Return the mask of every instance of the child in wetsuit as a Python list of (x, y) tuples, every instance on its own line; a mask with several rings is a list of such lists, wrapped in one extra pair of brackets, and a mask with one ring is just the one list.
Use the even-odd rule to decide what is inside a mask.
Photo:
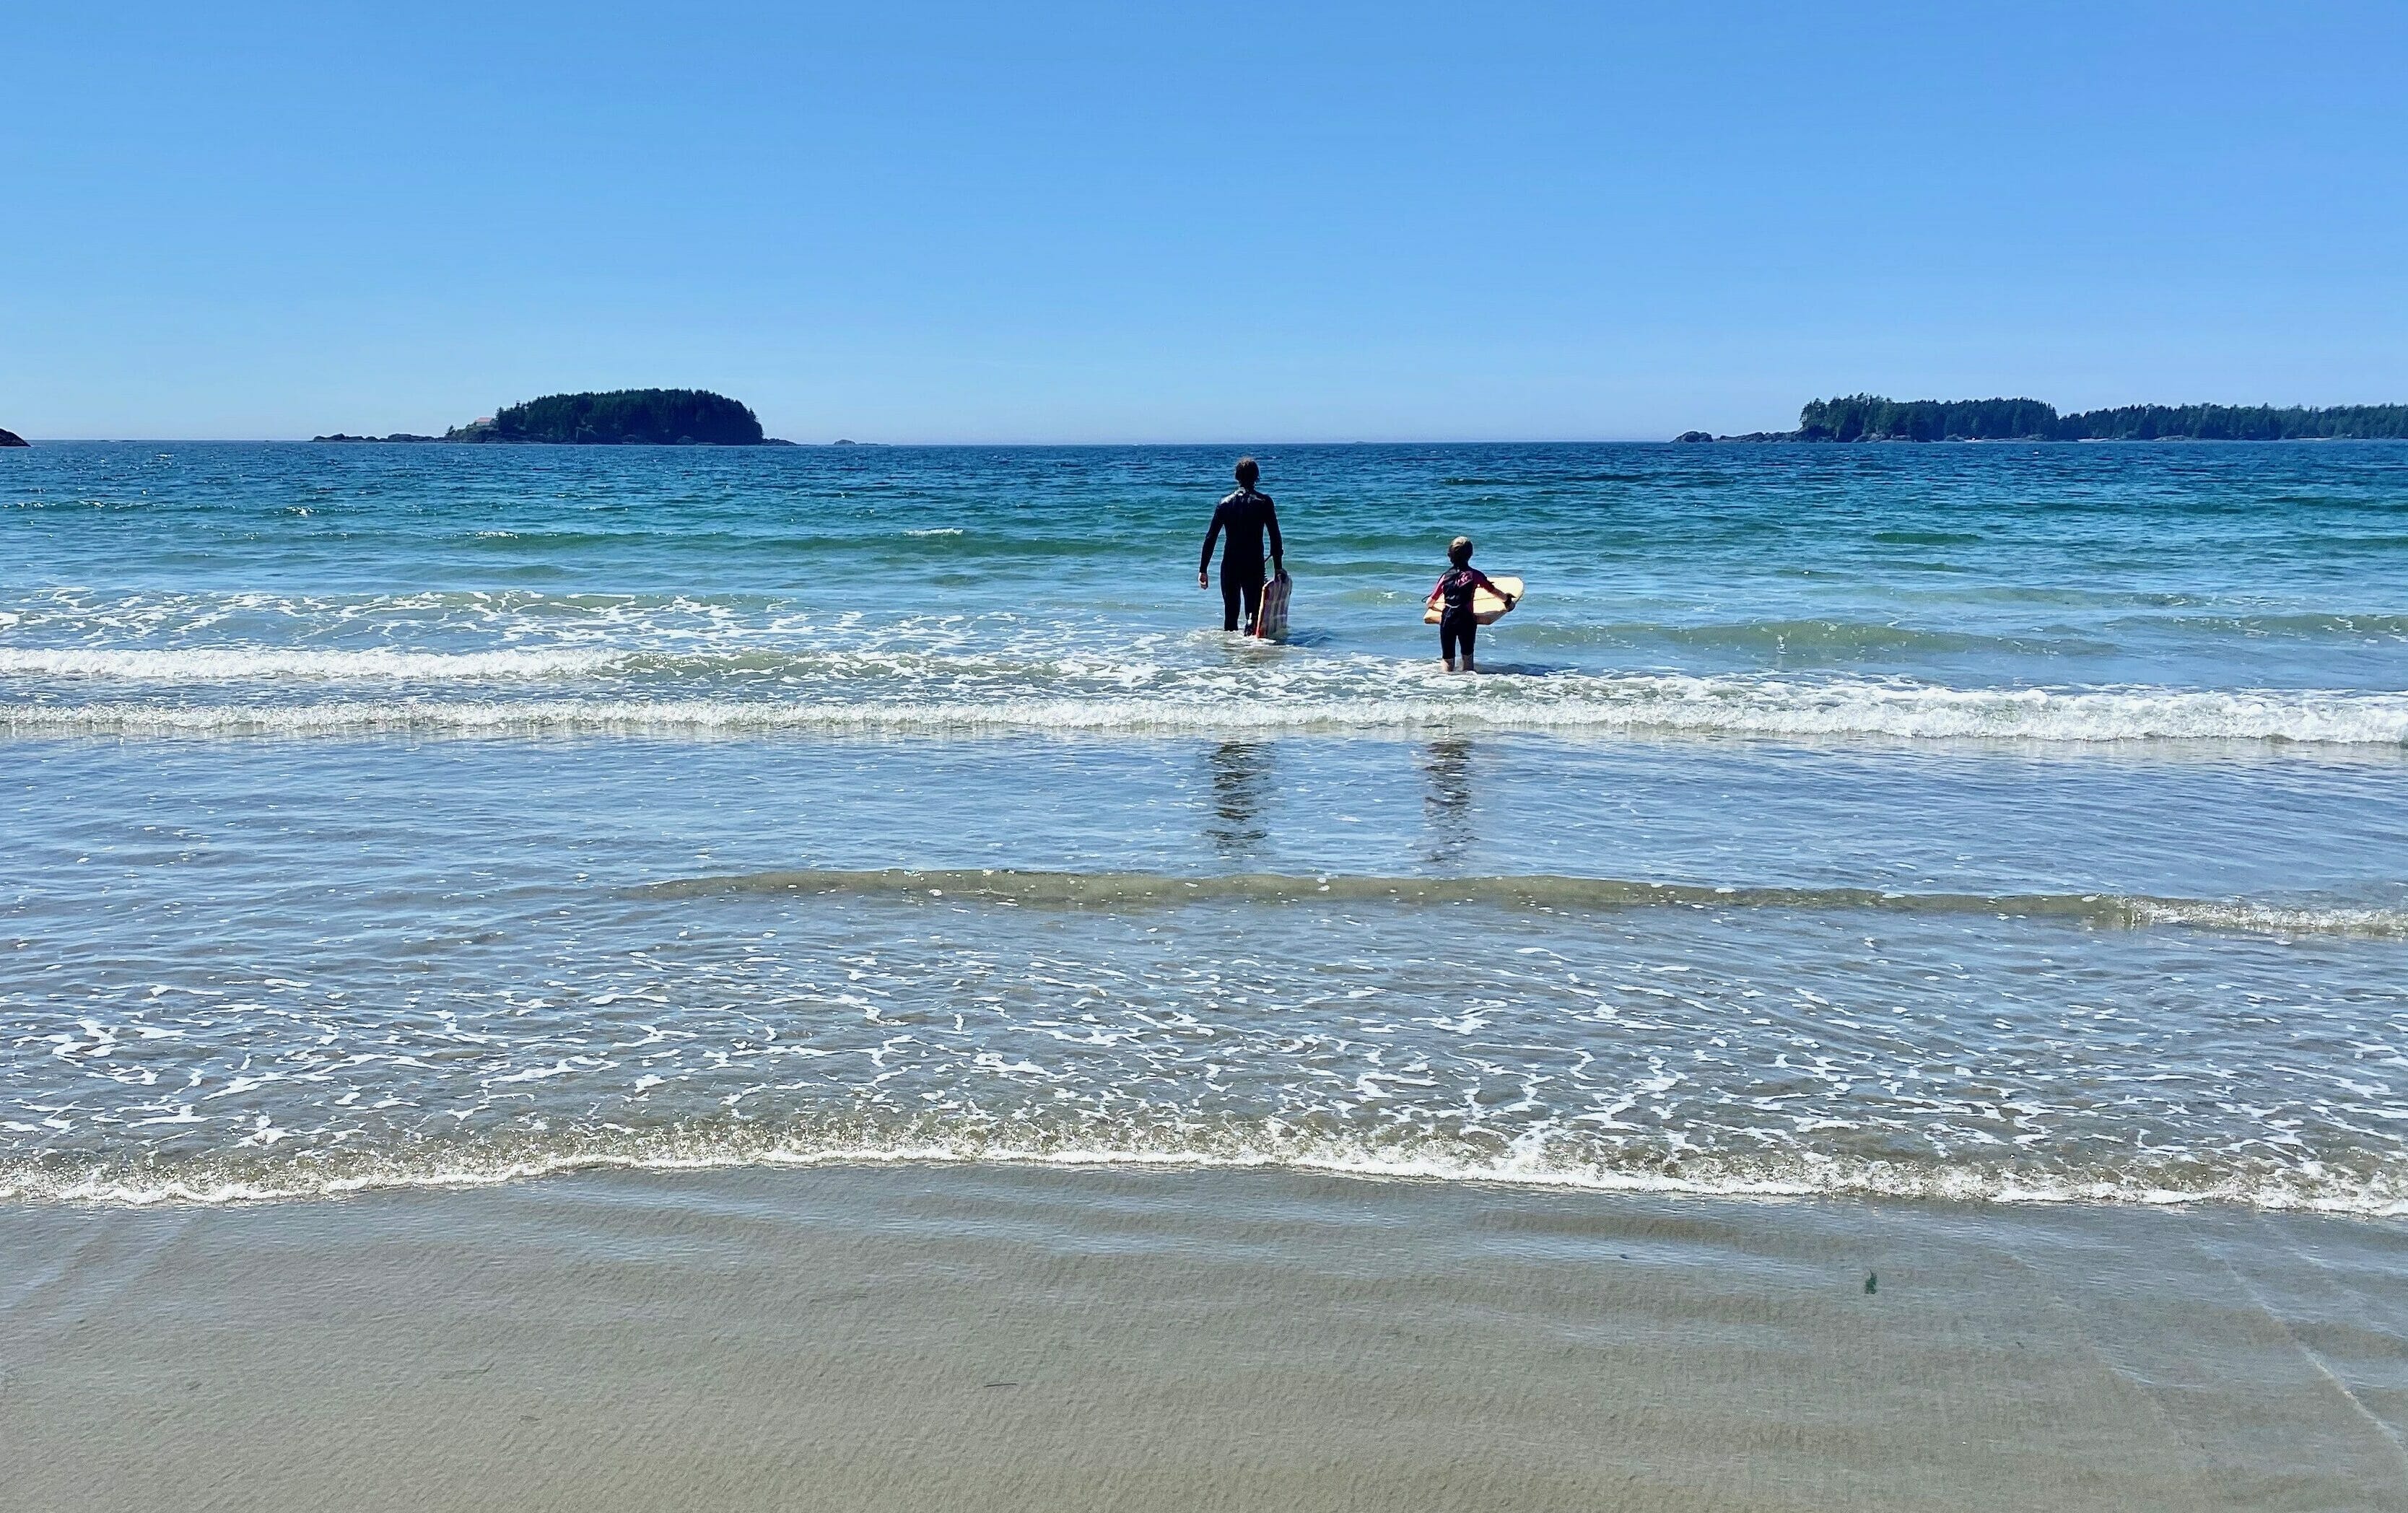
[(1475, 591), (1484, 588), (1503, 600), (1510, 610), (1516, 597), (1505, 594), (1480, 571), (1469, 566), (1475, 545), (1469, 538), (1456, 537), (1447, 550), (1452, 569), (1440, 579), (1427, 602), (1430, 607), (1440, 607), (1440, 631), (1442, 656), (1448, 671), (1457, 670), (1457, 655), (1460, 648), (1460, 671), (1474, 672), (1474, 646), (1478, 626), (1472, 608)]

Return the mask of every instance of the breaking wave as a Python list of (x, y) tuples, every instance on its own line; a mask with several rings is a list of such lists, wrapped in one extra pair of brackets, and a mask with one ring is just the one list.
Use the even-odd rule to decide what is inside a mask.
[(230, 646), (204, 648), (0, 648), (0, 676), (101, 680), (186, 684), (289, 680), (380, 682), (531, 679), (595, 674), (628, 663), (625, 654), (569, 647), (460, 652), (414, 651), (396, 648), (323, 649)]
[(1903, 681), (1734, 676), (1557, 673), (1449, 681), (1416, 670), (1163, 670), (1058, 665), (1023, 688), (1004, 669), (939, 670), (917, 664), (779, 686), (779, 697), (646, 698), (516, 697), (215, 701), (16, 699), (0, 706), (0, 729), (11, 735), (200, 736), (502, 735), (975, 734), (1002, 732), (1195, 735), (1463, 730), (1714, 733), (1799, 738), (1876, 738), (2063, 742), (2227, 742), (2408, 747), (2408, 693), (2300, 690), (2191, 690), (2134, 686), (2100, 688), (1962, 688)]

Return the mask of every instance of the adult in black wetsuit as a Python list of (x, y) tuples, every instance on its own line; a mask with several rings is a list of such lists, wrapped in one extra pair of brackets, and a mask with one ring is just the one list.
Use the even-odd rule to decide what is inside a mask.
[(1234, 472), (1239, 487), (1217, 503), (1199, 559), (1198, 588), (1210, 586), (1209, 571), (1215, 541), (1226, 532), (1220, 574), (1226, 632), (1239, 630), (1241, 600), (1247, 634), (1254, 634), (1265, 582), (1264, 536), (1268, 532), (1270, 567), (1274, 572), (1282, 570), (1283, 541), (1272, 499), (1255, 489), (1260, 468), (1251, 456), (1239, 460)]

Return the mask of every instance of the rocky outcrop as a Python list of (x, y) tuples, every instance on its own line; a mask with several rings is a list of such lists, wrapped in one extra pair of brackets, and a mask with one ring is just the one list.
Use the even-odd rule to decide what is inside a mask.
[(25, 447), (31, 445), (24, 439), (10, 431), (0, 428), (0, 447)]

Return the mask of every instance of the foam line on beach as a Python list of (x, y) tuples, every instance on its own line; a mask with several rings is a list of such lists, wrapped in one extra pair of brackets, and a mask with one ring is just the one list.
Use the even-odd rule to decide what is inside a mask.
[(910, 1131), (887, 1140), (752, 1129), (570, 1137), (552, 1148), (424, 1148), (402, 1155), (237, 1161), (224, 1157), (137, 1167), (38, 1158), (0, 1162), (0, 1202), (125, 1206), (205, 1205), (333, 1199), (373, 1190), (490, 1187), (584, 1171), (695, 1172), (746, 1167), (988, 1164), (1065, 1168), (1172, 1169), (1283, 1169), (1372, 1180), (1493, 1184), (1584, 1190), (1766, 1199), (1837, 1197), (2000, 1204), (2217, 1205), (2389, 1218), (2408, 1216), (2408, 1172), (2390, 1166), (2354, 1175), (2287, 1169), (2068, 1168), (1993, 1162), (1931, 1163), (1811, 1155), (1668, 1159), (1637, 1150), (1627, 1162), (1589, 1150), (1570, 1154), (1536, 1131), (1500, 1151), (1390, 1146), (1273, 1123), (1254, 1130), (1198, 1130), (1183, 1141), (1152, 1137), (1020, 1143), (995, 1134)]
[(795, 869), (669, 880), (635, 888), (636, 896), (676, 899), (734, 894), (820, 894), (887, 897), (1113, 911), (1156, 909), (1219, 901), (1270, 905), (1363, 902), (1423, 907), (1469, 903), (1517, 909), (1621, 910), (1658, 908), (1869, 911), (1923, 915), (1967, 915), (2060, 920), (2104, 929), (2178, 927), (2233, 933), (2408, 939), (2408, 910), (2376, 907), (2293, 905), (2100, 893), (1998, 894), (1893, 890), (1842, 886), (1734, 886), (1547, 874), (1402, 876), (1104, 872), (999, 869), (882, 870)]

